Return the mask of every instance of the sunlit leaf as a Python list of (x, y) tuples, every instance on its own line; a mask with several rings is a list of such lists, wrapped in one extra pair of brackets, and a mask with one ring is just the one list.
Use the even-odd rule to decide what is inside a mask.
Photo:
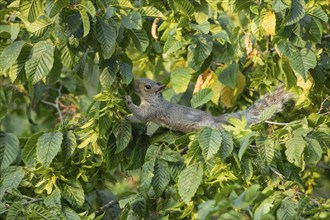
[(2, 169), (7, 167), (15, 160), (18, 155), (19, 151), (19, 141), (15, 135), (11, 133), (8, 133), (0, 132), (0, 168), (2, 168)]
[(263, 19), (262, 24), (263, 29), (265, 30), (267, 34), (274, 36), (275, 35), (276, 25), (276, 20), (275, 13), (273, 11), (269, 11), (264, 15)]
[(60, 132), (48, 132), (50, 133), (46, 133), (39, 137), (37, 144), (37, 150), (36, 148), (37, 158), (38, 160), (43, 166), (48, 167), (57, 154), (60, 150), (63, 137), (63, 134)]

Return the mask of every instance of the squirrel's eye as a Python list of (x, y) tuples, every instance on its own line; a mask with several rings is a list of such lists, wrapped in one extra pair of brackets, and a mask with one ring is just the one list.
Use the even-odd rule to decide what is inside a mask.
[(149, 85), (145, 85), (145, 88), (149, 90), (150, 88), (151, 90), (151, 86)]

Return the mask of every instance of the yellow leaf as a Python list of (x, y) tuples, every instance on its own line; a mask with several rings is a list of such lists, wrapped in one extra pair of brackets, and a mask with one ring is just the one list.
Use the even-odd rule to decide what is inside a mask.
[(237, 85), (234, 90), (220, 83), (220, 101), (227, 107), (232, 107), (236, 101), (238, 96), (242, 93), (246, 84), (246, 80), (243, 74), (239, 72), (237, 80)]
[(275, 13), (272, 11), (267, 11), (265, 15), (262, 22), (262, 26), (264, 30), (265, 30), (267, 34), (274, 36), (275, 34), (276, 18)]
[(218, 79), (216, 74), (210, 69), (208, 69), (198, 77), (193, 93), (194, 94), (201, 90), (205, 88), (209, 88), (213, 91), (213, 95), (211, 99), (212, 102), (217, 105), (220, 95), (220, 83)]

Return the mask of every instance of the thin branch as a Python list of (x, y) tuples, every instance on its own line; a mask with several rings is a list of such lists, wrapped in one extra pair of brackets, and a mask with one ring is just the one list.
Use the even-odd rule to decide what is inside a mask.
[[(44, 200), (41, 198), (37, 198), (31, 197), (24, 195), (19, 195), (19, 197), (29, 200), (30, 201), (23, 202), (22, 205), (26, 205), (37, 202), (42, 201)], [(4, 205), (6, 205), (6, 209), (1, 212), (0, 211), (0, 215), (1, 215), (7, 212), (10, 207), (10, 205), (6, 204)]]
[(60, 121), (62, 124), (63, 119), (63, 115), (61, 110), (60, 107), (60, 99), (62, 95), (61, 91), (62, 89), (62, 84), (58, 90), (57, 89), (58, 95), (55, 100), (55, 103), (49, 102), (45, 100), (41, 100), (42, 103), (49, 105), (55, 108), (56, 109), (59, 116)]
[(276, 122), (266, 120), (265, 122), (269, 124), (276, 125), (285, 126), (289, 124), (290, 123), (286, 123)]
[(270, 167), (270, 170), (275, 174), (281, 179), (283, 180), (284, 178), (285, 180), (284, 176), (272, 167)]
[(330, 99), (330, 96), (327, 97), (323, 100), (319, 109), (317, 113), (320, 114), (324, 107), (325, 102)]
[(183, 148), (180, 153), (181, 155), (185, 154), (188, 150), (188, 146), (187, 146)]
[(100, 215), (108, 209), (112, 207), (116, 204), (118, 204), (118, 201), (112, 200), (106, 204), (100, 208), (101, 209), (97, 211), (96, 210), (95, 215), (98, 216)]

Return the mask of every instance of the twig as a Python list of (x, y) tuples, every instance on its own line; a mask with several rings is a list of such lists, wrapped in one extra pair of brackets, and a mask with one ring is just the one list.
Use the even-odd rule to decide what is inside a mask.
[(63, 120), (63, 116), (62, 112), (60, 108), (60, 99), (62, 95), (61, 91), (62, 89), (62, 84), (58, 90), (57, 89), (58, 95), (55, 100), (55, 103), (49, 102), (45, 100), (41, 100), (41, 102), (51, 106), (55, 108), (56, 109), (59, 116), (60, 122), (64, 121)]
[[(22, 198), (30, 200), (23, 203), (22, 204), (22, 205), (26, 205), (36, 202), (43, 201), (43, 199), (41, 198), (35, 198), (24, 195), (18, 195)], [(7, 212), (10, 207), (10, 205), (9, 207), (7, 203), (6, 205), (7, 207), (4, 211), (0, 212), (0, 216), (1, 215)]]
[(278, 125), (285, 126), (289, 124), (287, 123), (275, 122), (266, 120), (265, 122), (269, 124), (276, 125)]
[(330, 100), (330, 96), (327, 97), (323, 100), (319, 109), (317, 113), (320, 114), (323, 109), (325, 103), (329, 98)]
[(284, 178), (284, 176), (272, 167), (270, 167), (270, 170), (275, 174), (281, 179), (283, 180)]
[(116, 204), (118, 204), (118, 201), (112, 200), (100, 208), (100, 210), (96, 211), (95, 214), (97, 216), (101, 215), (101, 214), (107, 210), (109, 208), (115, 205)]
[(185, 154), (188, 150), (188, 146), (187, 146), (183, 148), (180, 153), (181, 155)]

